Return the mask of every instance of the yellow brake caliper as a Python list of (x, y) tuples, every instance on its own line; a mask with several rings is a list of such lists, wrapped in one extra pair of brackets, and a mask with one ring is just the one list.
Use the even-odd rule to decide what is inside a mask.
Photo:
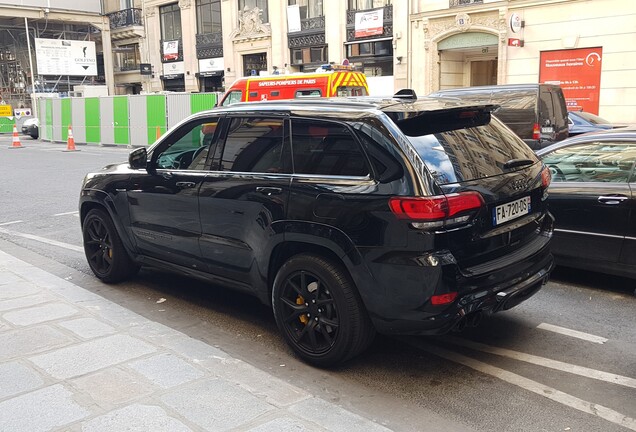
[[(307, 314), (301, 314), (299, 318), (300, 322), (304, 324), (305, 325), (308, 323), (308, 319), (306, 315)], [(304, 298), (302, 296), (298, 296), (296, 300), (296, 304), (301, 305), (303, 305), (305, 302)]]

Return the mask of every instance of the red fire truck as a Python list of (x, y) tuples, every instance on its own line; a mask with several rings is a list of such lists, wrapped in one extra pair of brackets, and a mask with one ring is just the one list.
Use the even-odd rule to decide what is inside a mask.
[(238, 102), (273, 100), (312, 97), (328, 97), (361, 96), (368, 95), (368, 86), (364, 73), (352, 70), (351, 66), (339, 65), (324, 65), (313, 73), (303, 73), (245, 77), (237, 79), (226, 92), (221, 100), (220, 105), (226, 106)]

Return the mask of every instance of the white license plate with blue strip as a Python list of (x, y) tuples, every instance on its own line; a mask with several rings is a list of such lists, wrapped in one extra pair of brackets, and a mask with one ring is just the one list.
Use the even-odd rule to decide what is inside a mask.
[(517, 200), (497, 206), (493, 210), (492, 221), (495, 226), (520, 217), (530, 213), (531, 211), (531, 198), (528, 196)]

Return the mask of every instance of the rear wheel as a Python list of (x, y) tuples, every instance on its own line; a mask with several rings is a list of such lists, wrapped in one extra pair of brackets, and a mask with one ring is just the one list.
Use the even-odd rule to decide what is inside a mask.
[(128, 279), (139, 270), (139, 266), (133, 262), (126, 251), (110, 217), (106, 212), (100, 209), (93, 209), (87, 214), (82, 227), (85, 254), (89, 265), (94, 274), (103, 281), (109, 283), (116, 283)]
[(375, 332), (354, 285), (346, 271), (342, 266), (319, 256), (304, 254), (293, 257), (282, 266), (275, 279), (272, 295), (272, 301), (275, 318), (278, 326), (288, 343), (298, 355), (308, 362), (323, 367), (332, 366), (350, 359), (366, 348), (372, 342)]

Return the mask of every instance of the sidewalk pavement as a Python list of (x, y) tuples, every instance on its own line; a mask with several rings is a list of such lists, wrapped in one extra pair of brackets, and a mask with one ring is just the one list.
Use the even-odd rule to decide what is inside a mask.
[(217, 349), (163, 325), (149, 320), (95, 294), (0, 251), (0, 431), (15, 432), (58, 431), (150, 431), (154, 432), (211, 431), (252, 431), (265, 432), (296, 431), (354, 431), (377, 432), (390, 430), (372, 421), (312, 395)]

